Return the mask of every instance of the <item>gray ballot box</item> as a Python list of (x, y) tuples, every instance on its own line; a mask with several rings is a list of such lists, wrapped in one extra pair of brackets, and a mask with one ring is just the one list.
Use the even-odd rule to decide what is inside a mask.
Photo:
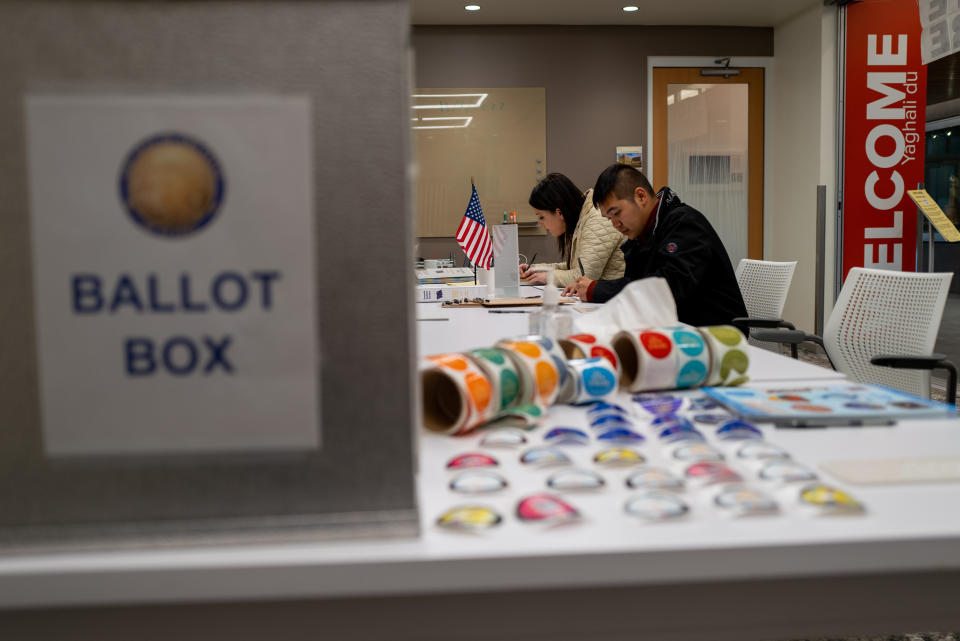
[(416, 535), (412, 286), (408, 277), (413, 239), (409, 182), (409, 21), (406, 1), (124, 2), (120, 1), (0, 2), (2, 82), (0, 98), (0, 273), (7, 303), (0, 310), (0, 554), (34, 546), (149, 544), (277, 538)]

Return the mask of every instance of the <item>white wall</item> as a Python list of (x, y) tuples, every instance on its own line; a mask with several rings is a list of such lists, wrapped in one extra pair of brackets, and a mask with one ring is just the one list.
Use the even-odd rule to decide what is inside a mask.
[[(815, 6), (774, 28), (774, 72), (776, 76), (771, 135), (772, 167), (767, 176), (773, 206), (766, 211), (764, 233), (764, 257), (768, 260), (798, 260), (798, 265), (784, 311), (784, 317), (806, 331), (813, 332), (815, 303), (817, 184), (826, 184), (828, 209), (825, 282), (833, 283), (833, 260), (832, 205), (835, 201), (835, 77), (835, 25), (835, 8)], [(825, 303), (832, 303), (832, 285), (825, 292)]]

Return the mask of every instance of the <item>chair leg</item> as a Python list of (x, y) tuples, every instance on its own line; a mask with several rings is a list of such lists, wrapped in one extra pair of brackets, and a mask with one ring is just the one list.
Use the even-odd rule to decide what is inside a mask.
[(947, 402), (952, 405), (956, 405), (957, 370), (955, 366), (948, 361), (941, 361), (938, 366), (946, 369), (948, 373), (947, 390)]

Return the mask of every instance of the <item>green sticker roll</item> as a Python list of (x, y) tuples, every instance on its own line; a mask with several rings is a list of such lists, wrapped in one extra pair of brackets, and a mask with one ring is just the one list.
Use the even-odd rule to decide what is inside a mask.
[(742, 333), (736, 328), (732, 326), (711, 326), (697, 328), (700, 333), (704, 338), (710, 351), (710, 370), (706, 382), (706, 386), (724, 386), (739, 385), (749, 381), (749, 355), (748, 344)]
[(474, 349), (466, 352), (476, 364), (483, 370), (493, 387), (494, 413), (497, 414), (518, 404), (521, 399), (521, 380), (516, 365), (504, 350), (496, 348)]

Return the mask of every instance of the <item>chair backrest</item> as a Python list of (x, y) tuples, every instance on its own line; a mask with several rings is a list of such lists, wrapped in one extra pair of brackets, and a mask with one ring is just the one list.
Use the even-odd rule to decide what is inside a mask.
[[(741, 259), (736, 270), (736, 276), (749, 317), (781, 318), (783, 309), (797, 262), (780, 262), (745, 259)], [(747, 340), (752, 344), (773, 351), (779, 352), (779, 346), (773, 343), (758, 341), (751, 337)]]
[(932, 353), (940, 325), (951, 279), (952, 273), (913, 273), (861, 268), (851, 268), (824, 330), (824, 344), (836, 368), (858, 381), (876, 383), (926, 397), (930, 395), (930, 374), (926, 371), (894, 369), (870, 365), (871, 357), (882, 354), (907, 354), (928, 355)]

